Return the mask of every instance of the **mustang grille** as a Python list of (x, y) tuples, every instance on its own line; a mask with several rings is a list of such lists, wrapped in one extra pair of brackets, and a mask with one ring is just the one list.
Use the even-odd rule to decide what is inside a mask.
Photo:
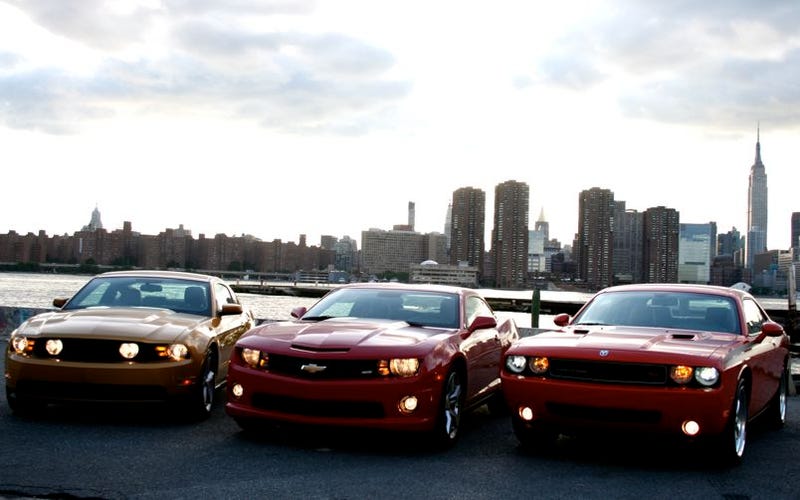
[(557, 379), (564, 379), (606, 383), (661, 385), (666, 385), (668, 381), (668, 375), (666, 366), (649, 364), (621, 363), (594, 361), (555, 359), (550, 359), (550, 377)]
[(94, 339), (61, 339), (63, 346), (62, 350), (57, 356), (50, 355), (46, 349), (47, 338), (36, 338), (32, 355), (36, 358), (49, 359), (59, 359), (63, 361), (94, 363), (121, 363), (130, 361), (143, 362), (164, 361), (156, 354), (155, 345), (139, 343), (139, 352), (133, 360), (128, 360), (122, 357), (119, 351), (121, 344), (127, 342), (122, 340)]
[(281, 412), (287, 414), (317, 417), (342, 418), (384, 418), (383, 406), (379, 402), (320, 400), (310, 400), (293, 397), (281, 396), (260, 393), (253, 395), (253, 406), (264, 410)]
[(152, 401), (165, 401), (168, 397), (165, 389), (157, 386), (133, 385), (96, 384), (86, 383), (46, 382), (38, 381), (24, 380), (19, 382), (16, 388), (17, 393), (27, 398), (42, 399), (53, 401), (95, 401), (116, 402), (135, 401), (139, 402)]
[(379, 363), (375, 360), (347, 360), (315, 359), (269, 354), (269, 372), (295, 377), (318, 380), (355, 379), (373, 378), (379, 376), (377, 370)]

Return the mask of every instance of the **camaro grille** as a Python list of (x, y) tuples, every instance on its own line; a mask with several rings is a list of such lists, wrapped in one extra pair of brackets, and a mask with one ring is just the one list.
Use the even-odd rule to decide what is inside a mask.
[(314, 359), (282, 355), (270, 354), (269, 359), (269, 368), (270, 372), (294, 377), (319, 380), (360, 379), (378, 377), (378, 362), (374, 360), (348, 360)]
[(666, 385), (668, 380), (667, 367), (662, 365), (627, 363), (618, 363), (598, 361), (551, 359), (550, 364), (550, 377), (558, 379), (564, 379), (606, 383), (660, 385)]
[(264, 410), (281, 412), (287, 414), (317, 417), (336, 418), (384, 418), (383, 406), (379, 402), (359, 401), (311, 400), (286, 396), (280, 396), (260, 393), (253, 395), (253, 406)]
[(163, 361), (164, 358), (159, 357), (156, 352), (155, 345), (142, 343), (138, 343), (139, 351), (133, 360), (128, 360), (122, 357), (119, 351), (121, 344), (127, 342), (122, 340), (94, 339), (87, 339), (73, 338), (61, 339), (63, 346), (62, 352), (55, 356), (51, 355), (47, 352), (46, 343), (48, 339), (36, 339), (32, 355), (36, 358), (47, 359), (58, 359), (64, 361), (94, 363), (121, 363), (130, 361), (141, 362)]

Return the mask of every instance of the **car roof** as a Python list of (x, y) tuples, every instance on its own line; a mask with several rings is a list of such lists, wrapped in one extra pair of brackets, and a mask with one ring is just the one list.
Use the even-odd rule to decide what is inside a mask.
[(693, 284), (655, 283), (646, 283), (644, 284), (635, 284), (611, 286), (600, 291), (598, 294), (603, 293), (626, 291), (654, 291), (677, 292), (695, 293), (742, 298), (743, 297), (752, 297), (749, 293), (738, 289), (727, 287), (711, 285)]
[(175, 271), (153, 270), (128, 270), (126, 271), (112, 271), (96, 275), (95, 277), (134, 277), (139, 278), (143, 277), (162, 278), (183, 279), (208, 282), (218, 281), (222, 281), (219, 277), (196, 273)]

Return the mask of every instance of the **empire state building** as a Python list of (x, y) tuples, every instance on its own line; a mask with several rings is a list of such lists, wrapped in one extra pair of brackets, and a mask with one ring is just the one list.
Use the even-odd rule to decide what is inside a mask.
[(760, 129), (757, 130), (757, 137), (755, 161), (750, 170), (748, 194), (746, 267), (752, 269), (755, 255), (767, 251), (768, 196), (767, 177), (761, 158), (760, 145)]

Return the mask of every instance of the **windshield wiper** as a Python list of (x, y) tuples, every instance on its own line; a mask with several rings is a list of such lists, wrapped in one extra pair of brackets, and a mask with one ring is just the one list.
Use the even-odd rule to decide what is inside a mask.
[(323, 316), (305, 316), (301, 318), (302, 320), (315, 321), (323, 321), (334, 317), (336, 316), (325, 315), (321, 315)]
[(608, 326), (608, 324), (603, 322), (595, 321), (589, 321), (585, 322), (580, 322), (575, 324), (575, 326)]

